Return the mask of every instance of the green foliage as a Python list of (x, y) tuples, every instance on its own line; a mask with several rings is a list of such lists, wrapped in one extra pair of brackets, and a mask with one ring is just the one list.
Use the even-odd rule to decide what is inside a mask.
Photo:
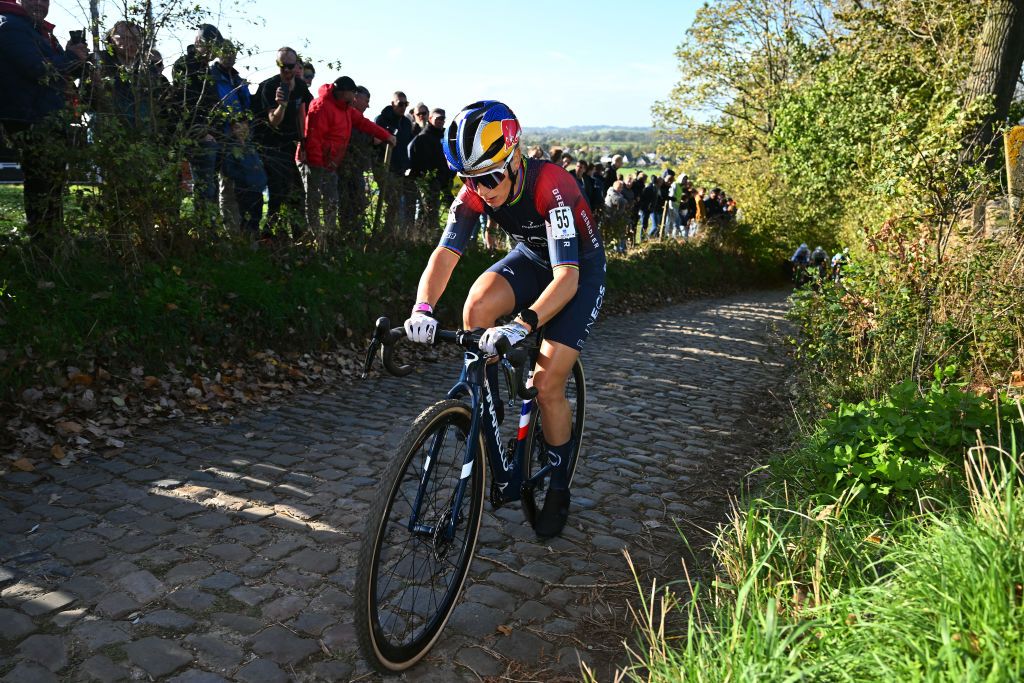
[(881, 506), (886, 504), (907, 505), (920, 493), (932, 493), (937, 485), (948, 485), (963, 468), (962, 456), (966, 449), (976, 444), (978, 438), (993, 439), (999, 424), (996, 407), (992, 402), (958, 385), (943, 384), (956, 374), (956, 368), (936, 368), (934, 381), (922, 392), (915, 382), (902, 382), (878, 399), (866, 399), (855, 404), (843, 403), (820, 423), (821, 434), (815, 441), (808, 459), (817, 474), (816, 490), (837, 496), (847, 490), (853, 490), (857, 497), (871, 505)]
[[(381, 313), (399, 321), (407, 314), (416, 285), (433, 246), (409, 244), (398, 250), (386, 246), (368, 251), (336, 249), (329, 254), (256, 250), (228, 243), (206, 248), (191, 255), (148, 262), (132, 269), (100, 247), (81, 246), (70, 260), (41, 267), (11, 248), (0, 255), (0, 388), (5, 399), (27, 384), (48, 383), (64, 366), (94, 360), (112, 370), (141, 364), (157, 373), (168, 364), (207, 364), (269, 348), (281, 351), (328, 347), (349, 342), (361, 343)], [(671, 244), (648, 247), (631, 256), (610, 258), (607, 281), (608, 300), (644, 300), (652, 291), (662, 296), (710, 291), (764, 282), (767, 273), (752, 260), (705, 246)], [(473, 282), (496, 258), (477, 248), (465, 253), (436, 312), (444, 325), (459, 326), (464, 298)]]

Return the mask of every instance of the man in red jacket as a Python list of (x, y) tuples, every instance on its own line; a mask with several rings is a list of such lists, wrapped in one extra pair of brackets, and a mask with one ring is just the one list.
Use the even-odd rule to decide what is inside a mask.
[[(337, 233), (338, 193), (337, 171), (345, 156), (353, 127), (370, 135), (394, 147), (397, 139), (387, 130), (364, 118), (361, 112), (351, 105), (355, 97), (357, 86), (351, 77), (342, 76), (332, 84), (321, 85), (318, 95), (309, 106), (305, 124), (304, 140), (297, 151), (297, 159), (301, 163), (306, 193), (306, 214), (309, 227), (320, 244), (327, 233)], [(321, 204), (324, 212), (324, 231), (321, 231), (320, 214)]]

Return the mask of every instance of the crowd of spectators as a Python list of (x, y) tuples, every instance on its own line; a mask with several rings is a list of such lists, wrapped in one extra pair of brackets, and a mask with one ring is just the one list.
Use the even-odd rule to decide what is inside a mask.
[[(442, 209), (450, 199), (454, 179), (441, 148), (447, 112), (420, 102), (411, 107), (406, 93), (397, 90), (372, 121), (364, 116), (370, 105), (370, 91), (347, 75), (314, 88), (316, 69), (289, 46), (275, 52), (275, 75), (250, 85), (235, 68), (237, 47), (212, 24), (201, 24), (186, 52), (173, 64), (171, 81), (163, 76), (163, 60), (139, 24), (120, 20), (104, 35), (103, 50), (91, 56), (79, 31), (63, 49), (53, 37), (53, 26), (45, 21), (50, 0), (0, 0), (0, 59), (19, 66), (0, 73), (0, 130), (6, 143), (18, 148), (23, 169), (27, 232), (33, 239), (59, 234), (66, 171), (61, 149), (75, 120), (94, 126), (118, 126), (135, 136), (161, 144), (179, 155), (182, 186), (190, 187), (195, 215), (201, 224), (241, 232), (254, 240), (286, 237), (319, 242), (359, 224), (368, 212), (368, 171), (373, 168), (387, 208), (386, 224), (423, 228), (425, 234), (435, 235)], [(622, 157), (603, 163), (589, 163), (556, 149), (547, 154), (534, 148), (529, 155), (559, 163), (571, 173), (618, 249), (653, 236), (690, 238), (711, 221), (736, 216), (735, 203), (720, 190), (697, 189), (684, 174), (677, 179), (671, 170), (650, 178), (642, 172), (621, 175)], [(485, 243), (494, 248), (494, 234), (485, 226)]]

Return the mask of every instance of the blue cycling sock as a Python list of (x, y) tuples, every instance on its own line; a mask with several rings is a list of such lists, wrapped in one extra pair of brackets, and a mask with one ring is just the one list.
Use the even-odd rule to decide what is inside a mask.
[(548, 461), (555, 465), (551, 473), (550, 484), (552, 489), (568, 489), (569, 485), (568, 470), (569, 461), (572, 451), (572, 439), (564, 444), (557, 446), (548, 445)]

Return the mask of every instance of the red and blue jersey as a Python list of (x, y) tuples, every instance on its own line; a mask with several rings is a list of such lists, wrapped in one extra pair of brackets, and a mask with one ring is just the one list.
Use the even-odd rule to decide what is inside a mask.
[(448, 221), (439, 245), (461, 256), (481, 214), (489, 215), (519, 245), (531, 259), (552, 269), (560, 267), (579, 267), (581, 262), (604, 253), (603, 243), (589, 206), (572, 175), (556, 164), (545, 161), (523, 159), (526, 176), (525, 182), (518, 197), (498, 208), (491, 208), (466, 184), (451, 205)]

